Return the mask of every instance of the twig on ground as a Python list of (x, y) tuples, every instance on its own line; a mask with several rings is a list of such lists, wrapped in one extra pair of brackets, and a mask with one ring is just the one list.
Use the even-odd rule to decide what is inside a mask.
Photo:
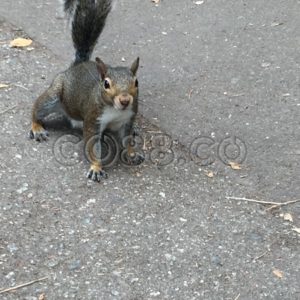
[(276, 242), (275, 240), (274, 242), (267, 246), (267, 250), (265, 251), (261, 254), (253, 258), (252, 262), (253, 260), (253, 262), (258, 260), (264, 256), (268, 253), (271, 252), (271, 248)]
[(234, 300), (238, 300), (240, 296), (240, 292), (235, 298)]
[(300, 199), (293, 200), (285, 202), (279, 203), (281, 202), (264, 201), (260, 200), (252, 199), (241, 197), (225, 197), (226, 199), (231, 200), (243, 201), (257, 203), (267, 205), (273, 205), (267, 209), (272, 209), (272, 208), (284, 206), (295, 203), (300, 201)]
[(5, 110), (0, 112), (0, 115), (4, 114), (9, 111), (17, 107), (17, 105), (13, 105), (15, 106), (9, 107), (9, 108)]
[(14, 86), (19, 87), (28, 91), (29, 89), (22, 85), (18, 84), (13, 84)]
[(266, 209), (266, 211), (267, 211), (277, 208), (281, 206), (285, 206), (286, 205), (295, 203), (300, 201), (300, 199), (296, 199), (298, 200), (294, 200), (282, 203), (275, 204)]
[(270, 249), (268, 249), (265, 251), (260, 255), (252, 259), (254, 260), (251, 261), (256, 261), (263, 257), (264, 256), (269, 252), (270, 252)]
[(151, 131), (146, 131), (146, 133), (163, 133), (163, 132), (159, 130), (155, 131), (153, 130), (149, 130)]
[(4, 289), (0, 290), (0, 294), (1, 294), (12, 291), (28, 286), (38, 282), (43, 281), (47, 279), (48, 279), (48, 277), (45, 277), (38, 279), (22, 284), (18, 285), (14, 287)]
[(238, 97), (246, 95), (243, 93), (239, 93), (241, 94), (236, 94), (228, 95), (231, 97)]

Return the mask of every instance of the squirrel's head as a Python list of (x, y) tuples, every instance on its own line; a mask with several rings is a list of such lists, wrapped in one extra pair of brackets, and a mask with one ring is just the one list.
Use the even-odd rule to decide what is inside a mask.
[(128, 108), (133, 108), (137, 107), (138, 89), (138, 81), (136, 75), (139, 65), (139, 58), (136, 59), (132, 64), (130, 68), (126, 67), (110, 67), (103, 63), (103, 61), (97, 57), (96, 60), (97, 68), (99, 72), (101, 80), (101, 87), (103, 100), (108, 104), (119, 110), (125, 110)]

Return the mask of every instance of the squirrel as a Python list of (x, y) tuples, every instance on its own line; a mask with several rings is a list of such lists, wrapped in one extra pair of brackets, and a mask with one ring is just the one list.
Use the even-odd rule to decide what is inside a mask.
[(98, 57), (93, 61), (89, 60), (100, 35), (104, 28), (106, 20), (112, 5), (112, 0), (64, 0), (64, 9), (66, 13), (72, 15), (72, 40), (76, 51), (75, 60), (67, 70), (57, 75), (50, 86), (42, 95), (38, 97), (33, 106), (30, 138), (39, 141), (48, 140), (48, 133), (43, 126), (43, 118), (54, 112), (61, 112), (70, 120), (83, 121), (83, 139), (91, 165), (86, 177), (99, 183), (102, 178), (108, 178), (102, 167), (101, 160), (101, 144), (103, 140), (103, 134), (106, 129), (117, 132), (121, 140), (126, 137), (130, 137), (126, 150), (127, 162), (133, 165), (141, 164), (144, 159), (143, 155), (136, 153), (132, 145), (133, 133), (133, 125), (138, 109), (138, 98), (139, 88), (136, 76), (139, 65), (139, 57), (134, 61), (130, 67), (112, 67), (106, 64)]

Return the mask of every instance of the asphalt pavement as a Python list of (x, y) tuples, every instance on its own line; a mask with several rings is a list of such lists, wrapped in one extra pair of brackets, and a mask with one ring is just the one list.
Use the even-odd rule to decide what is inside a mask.
[[(34, 100), (49, 84), (55, 75), (69, 65), (73, 57), (69, 28), (56, 1), (15, 1), (1, 0), (0, 11), (0, 181), (0, 291), (39, 279), (44, 280), (0, 294), (0, 299), (177, 299), (300, 299), (300, 248), (300, 202), (275, 207), (239, 198), (282, 203), (300, 199), (300, 107), (299, 90), (300, 74), (299, 1), (233, 1), (211, 0), (197, 1), (161, 0), (157, 6), (150, 0), (117, 1), (94, 53), (112, 65), (130, 64), (138, 55), (142, 58), (139, 76), (141, 90), (139, 119), (141, 146), (146, 155), (146, 162), (137, 168), (127, 167), (119, 163), (108, 169), (109, 178), (99, 184), (87, 181), (85, 175), (88, 165), (82, 152), (80, 131), (73, 131), (61, 120), (49, 122), (50, 139), (44, 143), (36, 143), (28, 139), (31, 106)], [(32, 38), (33, 45), (18, 49), (9, 47), (10, 41), (18, 37)]]

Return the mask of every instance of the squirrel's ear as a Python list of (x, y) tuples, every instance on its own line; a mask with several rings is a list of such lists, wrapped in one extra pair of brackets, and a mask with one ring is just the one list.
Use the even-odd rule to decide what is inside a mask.
[(130, 68), (134, 76), (135, 76), (139, 67), (139, 58), (138, 56), (136, 60), (135, 60), (131, 66), (131, 68)]
[(103, 81), (106, 76), (107, 71), (107, 67), (102, 60), (98, 57), (96, 57), (97, 68), (101, 76), (101, 77)]

